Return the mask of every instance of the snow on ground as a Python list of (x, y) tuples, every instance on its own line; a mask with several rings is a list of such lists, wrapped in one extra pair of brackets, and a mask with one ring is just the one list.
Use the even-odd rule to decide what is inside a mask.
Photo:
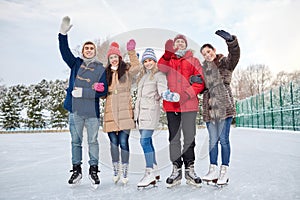
[[(84, 149), (83, 179), (81, 185), (75, 188), (71, 188), (67, 185), (67, 181), (70, 176), (71, 163), (70, 158), (70, 138), (69, 133), (12, 134), (0, 134), (0, 199), (10, 200), (19, 199), (31, 199), (46, 200), (58, 199), (87, 200), (102, 199), (108, 200), (113, 199), (182, 199), (186, 200), (191, 199), (285, 199), (300, 199), (300, 153), (300, 132), (294, 132), (257, 129), (232, 128), (231, 137), (232, 150), (230, 168), (230, 184), (222, 189), (214, 186), (204, 185), (200, 188), (196, 188), (186, 185), (184, 178), (181, 185), (170, 189), (165, 188), (165, 179), (171, 174), (171, 167), (168, 156), (168, 134), (166, 130), (156, 132), (154, 136), (154, 144), (156, 148), (158, 162), (162, 178), (157, 187), (140, 191), (136, 189), (136, 184), (143, 175), (145, 162), (139, 142), (139, 133), (133, 130), (130, 139), (130, 148), (131, 152), (129, 182), (127, 186), (112, 184), (112, 172), (108, 138), (105, 133), (99, 132), (100, 147), (101, 171), (100, 175), (101, 183), (96, 191), (91, 190), (88, 175), (88, 165), (87, 146), (85, 141)], [(196, 173), (202, 177), (208, 171), (208, 138), (206, 129), (198, 129), (196, 140)]]

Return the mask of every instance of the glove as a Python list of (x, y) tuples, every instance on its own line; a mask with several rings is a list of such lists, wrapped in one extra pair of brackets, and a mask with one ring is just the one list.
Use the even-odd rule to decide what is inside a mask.
[(162, 96), (162, 97), (165, 101), (174, 102), (179, 102), (180, 100), (180, 96), (179, 94), (174, 92), (170, 92), (169, 88), (168, 90), (164, 91), (166, 92), (163, 92), (161, 96)]
[(136, 43), (134, 39), (132, 39), (128, 41), (127, 44), (127, 49), (128, 51), (135, 50)]
[(82, 97), (82, 88), (80, 87), (74, 87), (74, 90), (72, 92), (72, 96), (76, 98)]
[(66, 35), (69, 30), (70, 30), (73, 25), (70, 24), (70, 18), (67, 16), (65, 16), (62, 21), (60, 29), (60, 33), (64, 35)]
[(165, 60), (170, 60), (172, 55), (178, 50), (176, 49), (174, 49), (174, 41), (171, 39), (170, 39), (166, 41), (165, 46), (165, 52), (163, 56)]
[(229, 42), (233, 41), (233, 38), (231, 34), (223, 30), (218, 30), (214, 33), (216, 34), (223, 38), (224, 39)]
[(191, 77), (190, 75), (189, 81), (191, 85), (194, 83), (200, 83), (200, 85), (203, 81), (201, 75), (192, 75)]
[(93, 86), (94, 90), (98, 92), (103, 92), (104, 90), (104, 83), (100, 82), (101, 83), (95, 83)]

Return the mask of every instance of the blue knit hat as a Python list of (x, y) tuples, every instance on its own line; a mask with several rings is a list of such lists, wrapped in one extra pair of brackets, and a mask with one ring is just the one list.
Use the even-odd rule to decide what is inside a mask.
[(157, 60), (154, 50), (151, 48), (147, 48), (143, 54), (142, 56), (142, 60), (141, 60), (143, 64), (146, 59), (150, 59), (156, 62), (157, 62)]

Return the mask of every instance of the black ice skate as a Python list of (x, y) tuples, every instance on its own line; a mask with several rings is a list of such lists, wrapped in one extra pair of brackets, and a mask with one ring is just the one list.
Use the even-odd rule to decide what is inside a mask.
[(185, 175), (186, 183), (190, 185), (197, 186), (195, 187), (200, 187), (202, 186), (202, 182), (201, 178), (196, 175), (194, 168), (194, 163), (192, 162), (193, 163), (189, 163), (188, 165), (185, 169)]
[(89, 178), (91, 181), (91, 186), (95, 189), (97, 189), (100, 183), (100, 180), (97, 174), (97, 173), (101, 171), (98, 170), (98, 166), (96, 165), (92, 165), (94, 166), (90, 166), (89, 171)]
[(182, 174), (182, 170), (180, 166), (180, 169), (177, 165), (173, 165), (173, 170), (171, 176), (167, 178), (166, 183), (167, 188), (170, 188), (177, 185), (181, 184)]
[(82, 173), (81, 166), (79, 165), (73, 165), (73, 169), (69, 171), (72, 172), (73, 172), (68, 182), (71, 186), (74, 186), (80, 184), (80, 180), (82, 179)]

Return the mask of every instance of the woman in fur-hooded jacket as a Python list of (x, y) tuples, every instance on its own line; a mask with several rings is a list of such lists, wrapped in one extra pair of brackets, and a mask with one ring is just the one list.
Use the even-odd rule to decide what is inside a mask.
[[(205, 44), (201, 47), (200, 51), (205, 60), (203, 64), (204, 79), (207, 90), (203, 94), (203, 119), (206, 123), (209, 134), (209, 150), (210, 164), (209, 171), (203, 178), (204, 181), (210, 181), (217, 180), (217, 185), (222, 185), (227, 183), (229, 179), (228, 172), (227, 174), (230, 158), (230, 142), (229, 140), (230, 128), (232, 120), (235, 115), (235, 109), (234, 102), (230, 85), (233, 72), (238, 63), (240, 56), (240, 50), (237, 38), (229, 33), (222, 30), (219, 30), (215, 33), (225, 39), (227, 44), (229, 53), (227, 57), (220, 54), (216, 54), (216, 49), (210, 44)], [(221, 155), (222, 161), (220, 169), (220, 173), (218, 173), (218, 141), (221, 145)]]

